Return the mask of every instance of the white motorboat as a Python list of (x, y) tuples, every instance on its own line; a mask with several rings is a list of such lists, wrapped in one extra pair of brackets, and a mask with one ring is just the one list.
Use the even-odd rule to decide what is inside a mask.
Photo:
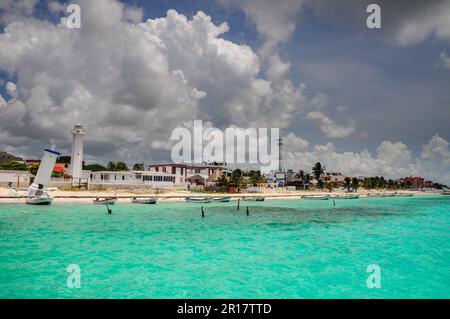
[(204, 198), (198, 198), (190, 197), (186, 197), (185, 200), (186, 202), (195, 203), (211, 203), (211, 199), (206, 197)]
[(132, 203), (139, 204), (156, 204), (158, 199), (157, 197), (145, 198), (140, 198), (134, 197), (131, 199)]
[(97, 198), (93, 200), (94, 205), (95, 204), (106, 205), (114, 205), (116, 203), (117, 199), (117, 197), (109, 197), (101, 198), (97, 197)]
[(27, 197), (25, 200), (26, 204), (35, 205), (49, 205), (52, 203), (53, 199), (53, 197), (47, 195), (43, 195), (41, 196)]
[(301, 197), (306, 200), (329, 200), (330, 198), (330, 196), (328, 195), (308, 195)]
[(350, 194), (346, 194), (342, 195), (336, 195), (331, 198), (333, 199), (357, 199), (361, 196), (360, 195)]

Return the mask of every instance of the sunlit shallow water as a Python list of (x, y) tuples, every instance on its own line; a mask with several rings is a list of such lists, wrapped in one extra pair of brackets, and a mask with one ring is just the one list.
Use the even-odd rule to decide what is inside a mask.
[[(358, 200), (336, 200), (336, 208), (331, 201), (306, 201), (302, 200), (253, 202), (241, 202), (241, 210), (237, 211), (234, 203), (204, 204), (206, 217), (201, 219), (200, 204), (160, 203), (153, 205), (119, 204), (113, 207), (113, 215), (106, 215), (106, 207), (83, 204), (56, 204), (46, 207), (0, 204), (0, 298), (450, 298), (450, 198), (442, 196), (425, 197), (418, 196), (410, 198), (362, 198)], [(368, 289), (366, 267), (372, 264), (381, 266), (381, 288)], [(69, 264), (78, 264), (81, 270), (81, 288), (69, 289), (66, 283), (69, 273), (65, 271)], [(247, 204), (250, 208), (250, 216), (245, 213)]]

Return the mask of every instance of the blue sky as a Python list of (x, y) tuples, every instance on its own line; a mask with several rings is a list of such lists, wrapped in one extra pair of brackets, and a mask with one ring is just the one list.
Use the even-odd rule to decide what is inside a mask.
[[(185, 120), (202, 119), (222, 129), (230, 125), (276, 126), (281, 128), (282, 135), (289, 136), (286, 151), (291, 153), (289, 167), (311, 164), (294, 158), (323, 159), (325, 155), (337, 162), (363, 157), (366, 148), (371, 156), (367, 166), (376, 175), (405, 157), (412, 172), (421, 173), (436, 164), (450, 176), (448, 142), (450, 138), (450, 57), (450, 4), (445, 1), (379, 1), (382, 11), (382, 29), (370, 31), (365, 25), (367, 1), (345, 0), (339, 3), (320, 0), (283, 0), (277, 3), (268, 0), (132, 1), (98, 0), (94, 3), (85, 0), (73, 1), (81, 5), (83, 28), (70, 33), (56, 26), (64, 16), (66, 4), (62, 1), (6, 0), (0, 6), (0, 80), (0, 92), (4, 105), (0, 125), (4, 132), (0, 139), (0, 147), (24, 156), (39, 156), (37, 143), (48, 143), (49, 137), (65, 151), (70, 149), (70, 136), (64, 135), (71, 123), (70, 116), (88, 126), (90, 137), (86, 142), (89, 161), (102, 161), (112, 156), (131, 162), (168, 160), (169, 149), (166, 144), (171, 129)], [(114, 151), (107, 134), (114, 137), (124, 151)], [(187, 94), (189, 98), (179, 105), (180, 97)], [(52, 120), (62, 124), (54, 127), (49, 124)], [(16, 98), (6, 93), (9, 81), (9, 89)], [(433, 165), (428, 159), (439, 158)]]

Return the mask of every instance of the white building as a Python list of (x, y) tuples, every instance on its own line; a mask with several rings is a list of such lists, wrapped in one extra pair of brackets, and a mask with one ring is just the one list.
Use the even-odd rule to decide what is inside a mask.
[(0, 185), (1, 187), (5, 187), (9, 186), (17, 188), (26, 187), (28, 187), (30, 182), (30, 173), (27, 171), (4, 170), (0, 170)]
[(98, 171), (96, 172), (91, 172), (89, 181), (90, 187), (101, 186), (148, 186), (156, 188), (169, 188), (177, 186), (176, 179), (176, 175), (168, 173), (151, 171)]

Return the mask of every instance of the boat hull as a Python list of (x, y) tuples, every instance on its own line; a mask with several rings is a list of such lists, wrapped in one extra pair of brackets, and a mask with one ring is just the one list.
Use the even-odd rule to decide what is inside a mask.
[(93, 202), (94, 204), (99, 205), (113, 205), (117, 202), (117, 198), (106, 198), (102, 199), (94, 199)]
[(49, 205), (52, 203), (53, 199), (52, 197), (30, 197), (32, 198), (28, 198), (25, 200), (26, 204), (33, 205)]
[(265, 197), (245, 197), (241, 199), (244, 201), (255, 201), (260, 202), (265, 201)]
[(332, 197), (332, 199), (357, 199), (361, 196), (357, 195), (339, 195)]
[(132, 203), (139, 204), (155, 204), (157, 203), (157, 199), (155, 198), (133, 198), (132, 201)]
[(217, 198), (215, 198), (211, 199), (215, 202), (230, 202), (231, 198), (232, 197), (226, 196), (225, 197)]
[(324, 196), (304, 196), (303, 199), (308, 200), (329, 200), (330, 198), (330, 196), (328, 195)]
[(211, 201), (211, 199), (207, 198), (193, 198), (189, 197), (185, 199), (187, 202), (194, 203), (210, 203)]

